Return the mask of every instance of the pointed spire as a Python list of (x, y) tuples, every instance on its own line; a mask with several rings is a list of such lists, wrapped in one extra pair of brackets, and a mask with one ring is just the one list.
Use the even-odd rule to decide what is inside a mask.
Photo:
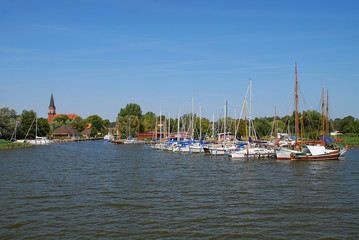
[(54, 100), (53, 95), (53, 93), (51, 93), (51, 96), (49, 108), (55, 108)]

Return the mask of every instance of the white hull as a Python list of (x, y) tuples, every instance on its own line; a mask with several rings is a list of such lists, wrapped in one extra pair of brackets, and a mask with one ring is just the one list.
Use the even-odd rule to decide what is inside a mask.
[(232, 158), (264, 158), (273, 157), (274, 151), (274, 150), (263, 148), (262, 148), (254, 147), (256, 148), (242, 149), (234, 151), (231, 152), (230, 155)]
[(281, 147), (280, 148), (275, 150), (275, 153), (277, 160), (290, 160), (291, 158), (291, 154), (296, 153), (300, 153), (300, 151), (298, 151), (294, 150)]

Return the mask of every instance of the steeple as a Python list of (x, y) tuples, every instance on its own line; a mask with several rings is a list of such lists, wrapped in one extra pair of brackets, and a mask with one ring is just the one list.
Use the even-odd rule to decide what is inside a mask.
[(53, 120), (56, 114), (56, 108), (54, 102), (53, 93), (51, 93), (50, 104), (48, 110), (48, 123), (51, 123)]
[(55, 108), (54, 100), (53, 95), (53, 93), (51, 93), (51, 96), (49, 108)]

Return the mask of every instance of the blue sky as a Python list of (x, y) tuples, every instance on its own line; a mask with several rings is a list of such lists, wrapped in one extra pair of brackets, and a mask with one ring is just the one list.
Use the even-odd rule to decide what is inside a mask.
[(182, 1), (154, 0), (143, 1), (91, 0), (64, 0), (60, 1), (38, 0), (0, 0), (0, 105), (14, 108), (19, 114), (24, 109), (37, 111), (39, 116), (46, 117), (51, 94), (53, 90), (57, 113), (75, 113), (85, 118), (94, 113), (113, 122), (121, 108), (132, 102), (140, 105), (144, 114), (148, 111), (174, 115), (180, 110), (182, 114), (190, 112), (192, 95), (194, 98), (194, 109), (197, 115), (201, 104), (203, 116), (211, 119), (213, 113), (217, 116), (222, 111), (224, 102), (228, 100), (228, 115), (234, 117), (234, 108), (240, 113), (250, 78), (253, 82), (253, 117), (273, 116), (275, 105), (279, 116), (284, 116), (293, 110), (292, 98), (295, 78), (295, 62), (298, 62), (298, 79), (302, 95), (300, 110), (319, 110), (322, 88), (329, 89), (331, 117), (358, 116), (357, 99), (359, 84), (359, 1), (239, 1)]

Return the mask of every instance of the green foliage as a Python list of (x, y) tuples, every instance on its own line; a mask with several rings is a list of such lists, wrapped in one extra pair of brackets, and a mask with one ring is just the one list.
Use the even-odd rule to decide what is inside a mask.
[[(100, 133), (105, 134), (105, 123), (107, 123), (102, 118), (97, 115), (91, 115), (84, 121), (87, 123), (85, 127), (87, 127), (90, 122), (91, 124), (91, 135), (93, 136), (100, 132)], [(107, 121), (109, 122), (108, 119)]]
[(121, 138), (136, 137), (139, 129), (139, 126), (140, 122), (139, 117), (135, 116), (129, 116), (125, 117), (119, 117), (119, 121), (120, 129), (119, 127)]
[(56, 117), (55, 117), (53, 121), (56, 122), (60, 122), (64, 124), (65, 124), (68, 119), (69, 121), (69, 117), (66, 115), (60, 115)]
[(142, 115), (140, 122), (140, 130), (141, 132), (145, 132), (154, 131), (156, 122), (156, 115), (152, 112), (147, 112), (146, 114)]
[(40, 136), (48, 136), (50, 132), (50, 126), (47, 119), (43, 118), (38, 118), (38, 128), (37, 132), (38, 131), (37, 135)]
[[(1, 108), (0, 109), (0, 138), (6, 139), (10, 139), (15, 129), (17, 117), (16, 111), (14, 109), (10, 109), (7, 107), (3, 107)], [(21, 119), (18, 119), (18, 121), (17, 125), (19, 125), (19, 120)]]
[[(23, 110), (22, 114), (21, 115), (21, 124), (18, 131), (18, 139), (24, 138), (31, 139), (35, 138), (36, 130), (36, 114), (32, 109), (31, 111)], [(48, 136), (50, 132), (50, 127), (48, 123), (47, 119), (42, 118), (38, 118), (37, 121), (37, 136)], [(27, 136), (26, 138), (26, 134), (28, 134)]]
[(23, 110), (22, 114), (21, 115), (21, 124), (18, 130), (18, 139), (22, 139), (25, 138), (26, 134), (28, 133), (27, 139), (28, 138), (35, 138), (35, 113), (32, 109), (31, 111)]
[(128, 104), (127, 104), (125, 108), (121, 108), (120, 113), (117, 115), (120, 117), (136, 116), (140, 118), (142, 114), (142, 112), (141, 108), (138, 104), (132, 103)]

